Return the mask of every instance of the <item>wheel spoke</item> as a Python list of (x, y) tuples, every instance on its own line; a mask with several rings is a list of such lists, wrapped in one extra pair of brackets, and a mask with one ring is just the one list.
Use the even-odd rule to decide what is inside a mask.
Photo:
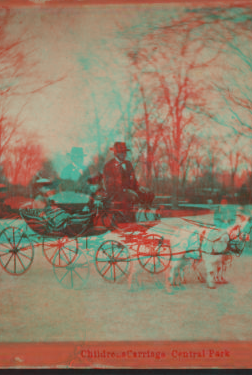
[(59, 250), (56, 248), (53, 254), (49, 260), (51, 262), (54, 257)]
[(70, 260), (67, 256), (63, 248), (62, 247), (62, 251), (65, 256), (65, 258), (67, 259), (68, 265), (70, 262)]
[(16, 254), (14, 254), (14, 272), (16, 275)]
[[(157, 262), (159, 262), (160, 265), (161, 263), (158, 255), (156, 258)], [(158, 265), (157, 266), (158, 268)]]
[(111, 260), (111, 255), (110, 257), (104, 249), (101, 249), (104, 254)]
[(11, 249), (13, 249), (13, 245), (10, 241), (10, 240), (7, 236), (5, 232), (4, 233), (4, 234), (9, 243), (11, 247)]
[(111, 263), (110, 268), (110, 273), (112, 280), (113, 278), (113, 263)]
[(84, 268), (88, 268), (89, 266), (90, 265), (86, 262), (82, 264), (76, 264), (74, 267), (74, 269), (79, 268), (83, 269)]
[(16, 246), (17, 249), (23, 237), (24, 233), (22, 231), (22, 234), (19, 240), (17, 245)]
[(12, 246), (11, 248), (9, 247), (5, 244), (1, 243), (1, 246), (5, 247), (7, 250), (12, 250)]
[(156, 265), (155, 258), (156, 258), (155, 255), (153, 259), (154, 265), (154, 274), (156, 270)]
[(121, 253), (124, 251), (124, 246), (120, 251), (115, 258), (116, 259), (118, 259)]
[(13, 232), (13, 242), (15, 248), (15, 240), (14, 227), (12, 228)]
[(73, 253), (76, 254), (76, 250), (77, 249), (73, 250), (66, 246), (64, 246), (64, 248)]
[(71, 271), (71, 288), (73, 288), (73, 273), (71, 268), (70, 273)]
[[(106, 263), (101, 270), (100, 269), (101, 275), (103, 271), (107, 265)], [(107, 263), (109, 262), (105, 262)], [(110, 264), (109, 263), (109, 265), (110, 265)]]
[(110, 262), (109, 265), (107, 269), (103, 274), (104, 277), (105, 275), (111, 267), (111, 266)]
[(114, 277), (113, 275), (114, 279), (114, 283), (116, 279), (115, 265), (113, 262), (113, 271)]
[(76, 270), (74, 267), (73, 272), (75, 272), (78, 277), (82, 280), (83, 280), (83, 279)]
[(18, 254), (17, 252), (17, 257), (19, 261), (23, 268), (24, 270), (25, 268), (25, 267)]
[(27, 255), (22, 253), (22, 252), (19, 251), (19, 255), (21, 255), (29, 259), (30, 261), (32, 258), (28, 256)]
[(3, 250), (1, 255), (0, 253), (0, 257), (7, 255), (12, 251), (9, 249), (7, 250), (6, 249), (3, 253)]
[(32, 245), (28, 244), (29, 245), (18, 249), (20, 251), (25, 251), (30, 249), (32, 247), (30, 246)]
[(160, 257), (158, 257), (159, 262), (165, 267), (165, 264), (161, 261)]
[(11, 258), (13, 257), (13, 253), (12, 253), (8, 261), (4, 266), (6, 268), (10, 262)]
[(153, 258), (151, 257), (149, 257), (147, 261), (144, 265), (144, 268), (148, 262)]
[(62, 282), (62, 281), (66, 276), (69, 272), (70, 270), (69, 269), (67, 270), (66, 271), (64, 275), (59, 281)]
[(119, 266), (117, 262), (115, 262), (115, 266), (118, 267), (123, 274), (126, 275), (126, 272)]

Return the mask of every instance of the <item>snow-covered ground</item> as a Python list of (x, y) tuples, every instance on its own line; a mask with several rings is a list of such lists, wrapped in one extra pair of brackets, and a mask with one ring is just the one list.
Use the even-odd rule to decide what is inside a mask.
[[(214, 290), (208, 289), (205, 284), (199, 283), (192, 270), (188, 269), (185, 274), (187, 283), (181, 288), (175, 288), (169, 293), (165, 290), (163, 274), (153, 276), (147, 272), (142, 272), (142, 287), (131, 294), (126, 278), (117, 283), (107, 282), (98, 274), (94, 264), (93, 255), (102, 242), (115, 234), (108, 233), (89, 239), (88, 246), (91, 250), (90, 257), (85, 249), (85, 239), (80, 240), (80, 252), (90, 260), (87, 277), (82, 289), (78, 290), (66, 289), (56, 276), (55, 271), (42, 254), (41, 246), (35, 247), (35, 256), (32, 266), (25, 275), (17, 277), (11, 276), (0, 268), (0, 293), (1, 299), (0, 342), (37, 341), (51, 341), (136, 340), (252, 340), (252, 257), (247, 256), (251, 249), (251, 243), (246, 245), (246, 249), (240, 258), (234, 257), (232, 265), (227, 271), (226, 277), (229, 283), (225, 285), (220, 285)], [(169, 237), (169, 231), (175, 232), (185, 224), (182, 218), (163, 218), (158, 225), (149, 230)], [(191, 217), (190, 219), (211, 224), (213, 220), (213, 214)], [(12, 221), (1, 220), (2, 229)], [(23, 226), (24, 222), (18, 220), (14, 225)]]

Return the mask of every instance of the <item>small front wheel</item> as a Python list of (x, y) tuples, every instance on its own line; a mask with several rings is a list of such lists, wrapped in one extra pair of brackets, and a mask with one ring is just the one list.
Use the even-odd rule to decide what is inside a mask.
[(90, 270), (88, 261), (84, 252), (79, 249), (78, 254), (74, 261), (70, 264), (65, 267), (53, 267), (54, 273), (57, 280), (64, 288), (69, 289), (79, 290), (83, 288), (86, 284), (89, 278)]
[(42, 246), (45, 257), (49, 263), (55, 267), (65, 267), (69, 265), (74, 262), (77, 256), (78, 252), (78, 243), (77, 239), (68, 238), (67, 236), (62, 238), (53, 238), (55, 239), (47, 238), (43, 238)]
[(158, 235), (152, 234), (146, 236), (141, 239), (141, 243), (138, 245), (137, 254), (138, 260), (141, 266), (145, 270), (150, 273), (156, 274), (160, 273), (164, 271), (169, 267), (171, 258), (171, 251), (170, 244)]

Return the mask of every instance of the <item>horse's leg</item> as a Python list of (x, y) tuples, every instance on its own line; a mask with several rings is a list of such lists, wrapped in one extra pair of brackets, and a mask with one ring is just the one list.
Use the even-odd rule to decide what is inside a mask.
[(206, 280), (198, 269), (198, 267), (199, 263), (203, 260), (199, 259), (201, 260), (195, 259), (193, 259), (191, 266), (197, 277), (199, 281), (199, 282), (204, 283), (206, 282)]
[(180, 285), (185, 284), (185, 273), (184, 268), (181, 268), (179, 272), (180, 284)]
[(171, 284), (170, 280), (171, 268), (171, 264), (170, 267), (167, 268), (164, 272), (165, 284), (165, 288), (168, 293), (171, 293)]
[(183, 258), (176, 257), (172, 263), (171, 268), (170, 279), (172, 287), (173, 286), (181, 286), (181, 275), (180, 275), (182, 264), (183, 266)]
[(219, 274), (219, 282), (223, 284), (227, 283), (227, 281), (224, 277), (224, 272), (225, 272), (227, 267), (226, 266), (226, 261), (227, 259), (225, 255), (223, 255), (221, 260), (221, 264), (219, 268), (220, 269)]
[[(218, 260), (215, 255), (208, 255), (208, 256), (205, 261), (206, 270), (207, 276), (206, 275), (207, 286), (210, 288), (216, 288), (215, 280), (215, 276), (216, 276)], [(214, 257), (216, 258), (213, 258)]]
[(129, 291), (131, 289), (133, 276), (134, 271), (134, 267), (133, 263), (135, 262), (131, 261), (129, 267), (129, 272), (127, 280), (128, 282), (128, 287)]
[(167, 271), (167, 279), (172, 287), (176, 285), (177, 269), (178, 265), (178, 260), (176, 259), (171, 261), (170, 266)]
[(214, 272), (212, 270), (211, 272), (207, 272), (207, 277), (206, 279), (208, 288), (215, 289), (216, 287), (214, 276)]
[(178, 272), (177, 277), (178, 282), (177, 285), (181, 287), (184, 282), (184, 270), (181, 266), (181, 268), (178, 268)]
[(190, 260), (188, 260), (183, 257), (180, 262), (178, 269), (178, 273), (179, 283), (180, 287), (182, 284), (185, 284), (185, 268)]
[(143, 283), (141, 279), (141, 277), (144, 271), (142, 268), (142, 267), (136, 271), (136, 282), (138, 287), (141, 288), (143, 287)]

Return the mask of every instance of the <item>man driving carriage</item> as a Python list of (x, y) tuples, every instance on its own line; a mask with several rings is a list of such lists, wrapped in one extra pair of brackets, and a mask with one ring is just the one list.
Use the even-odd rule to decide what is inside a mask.
[(115, 142), (113, 147), (111, 149), (114, 153), (114, 158), (113, 158), (105, 164), (103, 174), (105, 187), (108, 199), (114, 207), (122, 210), (127, 213), (128, 213), (136, 203), (141, 203), (148, 207), (151, 205), (154, 198), (154, 194), (146, 189), (147, 188), (140, 187), (135, 175), (133, 167), (130, 161), (125, 159), (129, 150), (124, 142)]

